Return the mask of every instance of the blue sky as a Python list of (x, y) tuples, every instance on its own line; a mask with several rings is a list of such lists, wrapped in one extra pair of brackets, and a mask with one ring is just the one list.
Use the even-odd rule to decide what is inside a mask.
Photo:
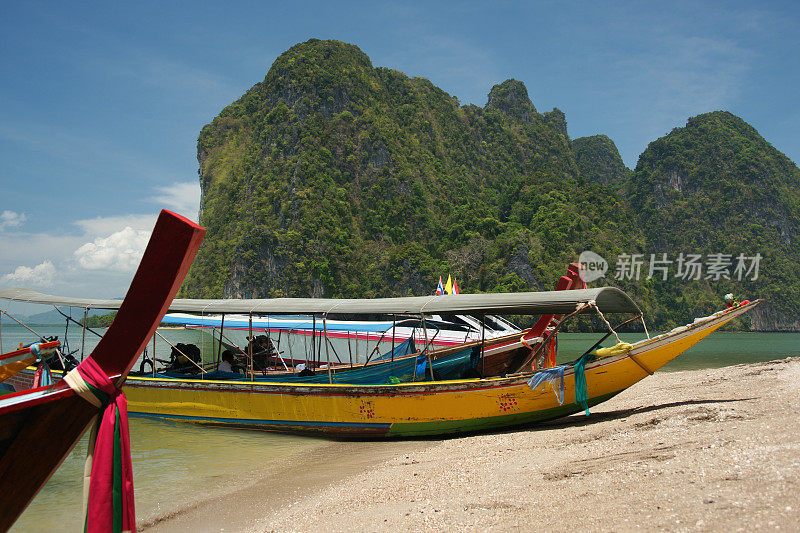
[(719, 109), (729, 110), (754, 125), (766, 139), (796, 162), (800, 161), (800, 105), (796, 96), (800, 85), (800, 10), (794, 2), (649, 2), (614, 2), (604, 6), (596, 2), (243, 2), (3, 3), (0, 17), (0, 286), (24, 286), (67, 295), (121, 296), (158, 208), (169, 207), (195, 218), (198, 202), (196, 139), (202, 126), (264, 76), (275, 57), (292, 45), (312, 37), (338, 39), (358, 45), (376, 64), (427, 78), (465, 103), (483, 106), (491, 86), (511, 77), (524, 81), (538, 110), (563, 109), (572, 138), (604, 132), (616, 142), (627, 165), (633, 167), (647, 143), (684, 124), (688, 116)]

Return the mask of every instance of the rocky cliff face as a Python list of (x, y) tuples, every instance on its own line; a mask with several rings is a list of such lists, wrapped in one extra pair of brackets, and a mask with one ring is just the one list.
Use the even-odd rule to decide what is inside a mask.
[(572, 141), (572, 148), (581, 176), (588, 181), (604, 185), (619, 185), (624, 183), (630, 178), (631, 172), (624, 164), (615, 143), (606, 134), (579, 138)]
[[(712, 112), (689, 119), (686, 125), (651, 143), (641, 156), (627, 190), (630, 204), (639, 219), (650, 246), (656, 251), (702, 254), (705, 261), (719, 253), (732, 263), (729, 269), (731, 279), (705, 279), (710, 273), (703, 272), (704, 281), (709, 286), (701, 291), (709, 294), (728, 290), (741, 296), (769, 298), (769, 302), (754, 314), (754, 327), (765, 330), (796, 329), (800, 310), (795, 297), (800, 289), (797, 262), (800, 252), (797, 240), (797, 229), (800, 218), (800, 170), (785, 156), (763, 139), (754, 128), (729, 112)], [(739, 277), (735, 272), (740, 254), (749, 257), (760, 255), (758, 280), (752, 274)], [(688, 297), (690, 288), (676, 287)]]
[[(797, 226), (796, 168), (731, 114), (692, 118), (688, 126), (652, 143), (639, 162), (635, 175), (625, 168), (612, 141), (603, 135), (570, 141), (563, 111), (538, 112), (521, 81), (509, 80), (492, 87), (486, 107), (466, 106), (426, 80), (374, 65), (356, 46), (336, 41), (309, 40), (279, 55), (265, 77), (202, 129), (198, 142), (202, 203), (201, 222), (209, 232), (182, 290), (183, 296), (240, 298), (285, 296), (368, 297), (431, 293), (440, 275), (454, 274), (467, 292), (548, 289), (583, 249), (611, 258), (623, 253), (676, 252), (695, 246), (731, 243), (744, 250), (757, 249), (746, 237), (749, 223), (764, 228), (757, 241), (777, 238), (781, 254), (793, 253)], [(605, 279), (631, 292), (660, 326), (667, 327), (720, 307), (722, 294), (795, 283), (796, 276), (777, 277), (771, 264), (761, 284), (744, 287), (692, 285)], [(796, 310), (782, 298), (758, 323), (771, 330), (777, 322), (797, 326)], [(731, 209), (708, 209), (708, 199), (715, 198), (722, 206), (745, 191), (744, 200)], [(744, 160), (738, 138), (744, 135), (760, 152)], [(789, 196), (784, 202), (769, 200), (778, 190)], [(726, 233), (738, 229), (743, 239), (731, 241)], [(725, 171), (723, 183), (714, 177)]]
[(509, 79), (500, 84), (493, 86), (488, 96), (488, 101), (485, 107), (486, 110), (497, 110), (514, 120), (523, 123), (528, 123), (538, 114), (528, 95), (527, 89), (523, 83), (517, 80)]

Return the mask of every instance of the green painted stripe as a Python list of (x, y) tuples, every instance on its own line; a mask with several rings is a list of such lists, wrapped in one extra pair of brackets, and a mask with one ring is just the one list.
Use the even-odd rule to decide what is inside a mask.
[(112, 491), (112, 507), (113, 529), (114, 533), (122, 531), (123, 521), (123, 491), (124, 493), (122, 474), (122, 446), (121, 425), (120, 410), (114, 405), (115, 413), (115, 419), (113, 443), (113, 468)]

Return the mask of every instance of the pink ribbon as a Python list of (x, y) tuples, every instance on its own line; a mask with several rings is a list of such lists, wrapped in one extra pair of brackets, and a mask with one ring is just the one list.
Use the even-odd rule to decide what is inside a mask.
[(121, 390), (116, 388), (103, 371), (92, 358), (87, 358), (76, 369), (93, 394), (103, 405), (89, 443), (89, 454), (91, 458), (91, 469), (85, 529), (87, 533), (118, 531), (136, 531), (134, 494), (127, 409), (127, 401)]

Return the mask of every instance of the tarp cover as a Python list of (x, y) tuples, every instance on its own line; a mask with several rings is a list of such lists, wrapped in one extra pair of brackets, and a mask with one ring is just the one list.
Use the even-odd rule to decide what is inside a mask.
[[(352, 369), (340, 369), (329, 376), (325, 369), (318, 369), (314, 375), (302, 376), (296, 374), (265, 376), (254, 376), (253, 380), (259, 382), (272, 382), (301, 384), (324, 383), (330, 382), (344, 384), (382, 384), (430, 380), (430, 375), (425, 354), (419, 356), (393, 361), (385, 361), (380, 364)], [(435, 380), (444, 380), (463, 379), (470, 376), (472, 348), (468, 348), (432, 361)], [(169, 372), (162, 374), (156, 374), (156, 378), (225, 380), (250, 381), (250, 377), (228, 372), (215, 371), (204, 375)], [(421, 359), (423, 372), (416, 369)], [(141, 374), (148, 376), (152, 374)]]
[[(540, 292), (439, 295), (412, 297), (361, 299), (283, 298), (269, 299), (174, 299), (169, 308), (170, 312), (213, 313), (299, 314), (412, 314), (454, 313), (533, 314), (566, 314), (575, 310), (577, 304), (594, 300), (603, 313), (640, 313), (639, 309), (629, 296), (618, 288), (609, 287), (587, 289)], [(0, 298), (21, 302), (99, 309), (118, 309), (122, 301), (110, 299), (67, 298), (50, 295), (27, 289), (0, 289)]]
[[(273, 316), (253, 316), (252, 324), (253, 330), (288, 331), (320, 331), (345, 332), (349, 331), (368, 332), (384, 332), (393, 327), (393, 321), (358, 321), (354, 320), (342, 321), (328, 320), (324, 323), (318, 316), (315, 321), (311, 316), (285, 315)], [(218, 328), (223, 326), (230, 329), (249, 329), (250, 323), (248, 315), (236, 314), (226, 315), (223, 322), (222, 315), (217, 314), (211, 315), (179, 313), (168, 313), (162, 320), (162, 324), (170, 324), (211, 328)]]

